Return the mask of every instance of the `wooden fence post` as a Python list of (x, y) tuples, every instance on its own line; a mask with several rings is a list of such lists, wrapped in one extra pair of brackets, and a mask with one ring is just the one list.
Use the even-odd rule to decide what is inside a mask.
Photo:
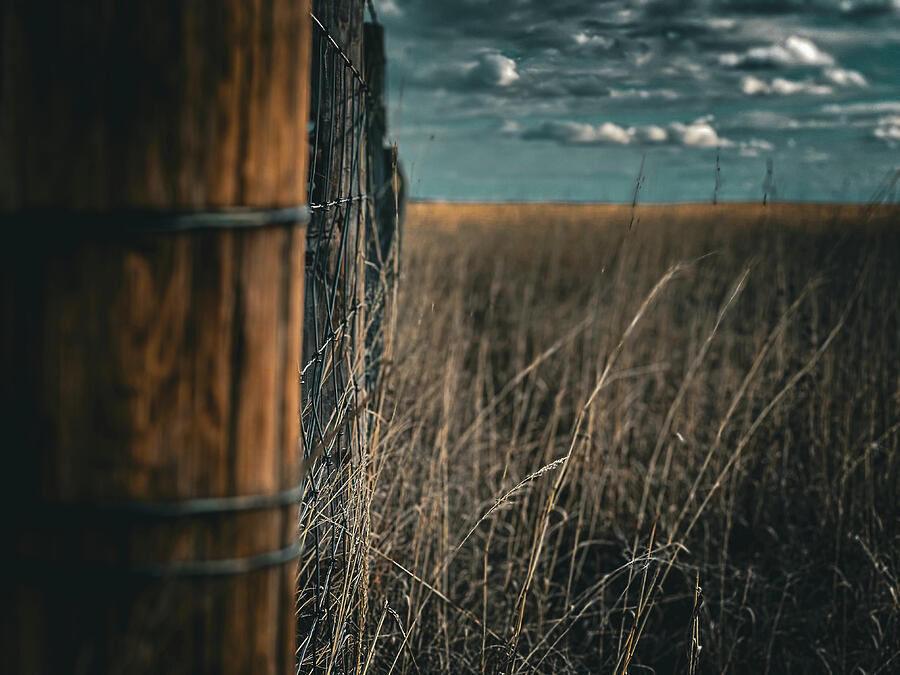
[(368, 21), (364, 28), (364, 52), (365, 74), (370, 94), (369, 113), (367, 117), (367, 134), (369, 141), (366, 147), (366, 163), (369, 173), (369, 183), (368, 190), (371, 195), (370, 207), (373, 218), (366, 239), (367, 259), (371, 262), (366, 271), (366, 294), (370, 316), (366, 331), (366, 371), (370, 386), (374, 387), (380, 375), (383, 340), (382, 324), (388, 281), (386, 274), (388, 270), (387, 264), (395, 221), (391, 216), (388, 202), (392, 197), (390, 188), (392, 167), (388, 165), (390, 158), (384, 144), (387, 131), (385, 102), (386, 74), (386, 63), (383, 26)]
[(0, 212), (6, 238), (0, 258), (0, 398), (4, 464), (0, 486), (5, 534), (15, 568), (0, 581), (3, 611), (0, 671), (11, 673), (294, 673), (295, 605), (299, 383), (305, 234), (299, 206), (305, 205), (310, 27), (308, 2), (293, 0), (108, 0), (3, 0), (0, 4)]
[(365, 75), (370, 94), (367, 134), (369, 141), (366, 148), (369, 179), (370, 206), (373, 215), (371, 228), (367, 235), (367, 257), (370, 262), (366, 270), (366, 291), (370, 313), (366, 336), (367, 376), (373, 388), (379, 379), (384, 346), (383, 319), (385, 305), (393, 283), (398, 259), (399, 230), (403, 204), (402, 183), (396, 147), (387, 146), (386, 73), (386, 58), (383, 26), (372, 22), (365, 24), (364, 41)]

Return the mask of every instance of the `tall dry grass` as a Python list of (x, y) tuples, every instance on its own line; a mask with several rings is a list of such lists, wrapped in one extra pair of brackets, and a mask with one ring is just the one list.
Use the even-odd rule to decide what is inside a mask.
[(771, 210), (737, 225), (724, 209), (699, 209), (668, 224), (664, 215), (632, 221), (631, 214), (585, 213), (562, 224), (527, 209), (481, 218), (475, 206), (437, 223), (423, 205), (413, 210), (405, 235), (402, 279), (378, 428), (369, 463), (371, 554), (365, 672), (710, 672), (895, 672), (900, 666), (900, 460), (900, 265), (896, 211), (882, 213), (879, 223), (838, 224), (813, 213), (813, 225)]

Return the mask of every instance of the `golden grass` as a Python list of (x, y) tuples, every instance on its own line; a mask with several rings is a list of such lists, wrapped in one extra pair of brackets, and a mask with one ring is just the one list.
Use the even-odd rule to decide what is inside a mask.
[(764, 205), (760, 202), (729, 202), (716, 205), (691, 203), (677, 204), (639, 204), (634, 207), (628, 204), (574, 203), (486, 203), (412, 202), (408, 207), (410, 226), (447, 229), (457, 228), (463, 225), (496, 226), (504, 227), (543, 222), (558, 225), (577, 225), (619, 226), (631, 224), (664, 225), (671, 227), (688, 226), (711, 222), (719, 226), (756, 226), (773, 223), (794, 228), (820, 229), (824, 226), (858, 227), (862, 224), (882, 226), (897, 223), (900, 207), (893, 205), (831, 204), (827, 203), (813, 204), (776, 202)]
[(372, 554), (366, 660), (368, 672), (853, 672), (892, 672), (900, 663), (900, 461), (900, 264), (900, 220), (897, 209), (792, 205), (638, 206), (492, 205), (411, 204), (408, 211), (396, 327), (388, 342), (390, 363), (370, 465)]

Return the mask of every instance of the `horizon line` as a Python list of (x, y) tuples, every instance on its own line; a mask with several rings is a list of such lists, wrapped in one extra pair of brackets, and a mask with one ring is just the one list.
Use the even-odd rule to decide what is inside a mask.
[(657, 202), (639, 202), (635, 204), (630, 202), (604, 201), (548, 200), (482, 200), (431, 198), (409, 198), (407, 204), (446, 204), (499, 206), (528, 205), (585, 206), (614, 206), (635, 208), (648, 207), (695, 206), (754, 206), (765, 207), (782, 205), (789, 206), (820, 206), (887, 207), (900, 208), (900, 203), (868, 201), (851, 201), (783, 200), (770, 200), (766, 202), (759, 200), (722, 200), (717, 202), (696, 200)]

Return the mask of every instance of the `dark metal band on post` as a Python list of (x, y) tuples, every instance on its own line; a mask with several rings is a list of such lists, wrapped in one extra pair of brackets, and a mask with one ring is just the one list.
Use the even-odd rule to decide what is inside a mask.
[[(107, 518), (175, 519), (221, 515), (285, 507), (299, 503), (303, 495), (304, 486), (295, 486), (277, 493), (221, 497), (213, 497), (161, 502), (128, 502), (53, 504), (43, 504), (37, 508), (54, 522), (74, 517), (82, 520), (86, 517)], [(289, 546), (248, 557), (225, 559), (176, 561), (155, 563), (138, 563), (108, 564), (100, 562), (65, 562), (68, 568), (75, 567), (97, 572), (119, 573), (160, 578), (183, 577), (235, 576), (285, 564), (299, 557), (302, 552), (302, 543), (298, 541)], [(22, 559), (22, 563), (53, 565), (60, 563), (41, 560)]]
[(170, 578), (239, 576), (286, 564), (300, 557), (304, 547), (300, 540), (289, 546), (251, 556), (236, 558), (176, 561), (153, 563), (109, 563), (98, 561), (47, 560), (36, 556), (20, 555), (13, 554), (12, 563), (14, 567), (21, 567), (20, 573), (26, 574), (31, 571), (62, 567), (66, 570), (89, 574), (117, 575), (148, 577), (163, 579)]
[(24, 228), (39, 227), (43, 236), (49, 228), (54, 233), (67, 232), (71, 234), (90, 233), (112, 234), (145, 233), (171, 233), (204, 230), (247, 229), (281, 225), (306, 224), (309, 219), (309, 207), (302, 206), (266, 208), (234, 207), (192, 211), (116, 210), (101, 212), (82, 211), (62, 209), (28, 209), (21, 211), (0, 213), (0, 222)]
[(301, 555), (303, 548), (302, 542), (298, 541), (288, 547), (242, 558), (151, 563), (125, 566), (121, 570), (128, 574), (160, 578), (234, 576), (243, 575), (286, 564), (296, 559)]
[(207, 497), (155, 502), (145, 501), (131, 501), (100, 503), (66, 503), (44, 504), (42, 509), (55, 518), (62, 516), (76, 516), (80, 518), (87, 516), (140, 518), (153, 519), (172, 519), (220, 515), (285, 507), (299, 503), (305, 490), (301, 484), (276, 493), (219, 497)]

